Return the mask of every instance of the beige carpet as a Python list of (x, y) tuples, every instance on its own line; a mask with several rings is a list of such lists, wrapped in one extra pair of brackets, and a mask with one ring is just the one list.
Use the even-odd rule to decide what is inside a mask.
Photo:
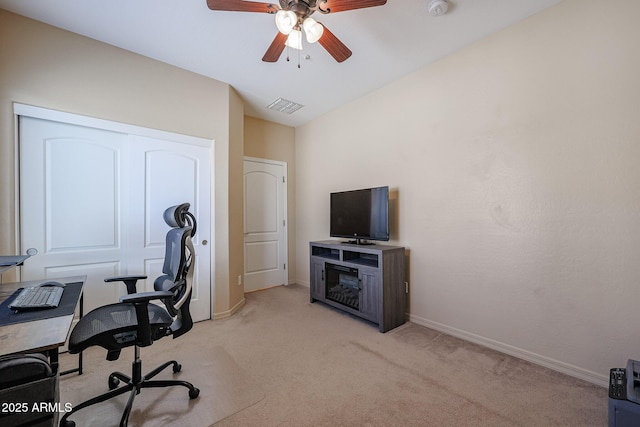
[[(308, 288), (292, 285), (248, 294), (245, 308), (229, 319), (199, 323), (189, 334), (177, 340), (161, 340), (179, 345), (177, 352), (184, 369), (177, 377), (191, 381), (203, 390), (200, 399), (189, 401), (185, 390), (170, 391), (146, 390), (136, 399), (136, 425), (154, 426), (177, 425), (178, 420), (192, 427), (271, 426), (607, 426), (607, 390), (503, 354), (409, 323), (381, 335), (375, 326), (318, 303), (309, 304)], [(86, 395), (89, 389), (106, 388), (106, 378), (113, 364), (105, 362), (98, 367), (87, 364), (87, 375), (62, 380), (61, 400), (77, 401), (72, 396)], [(117, 406), (108, 406), (87, 425), (116, 425), (119, 416)], [(143, 359), (160, 349), (159, 342), (143, 352)], [(115, 423), (100, 424), (108, 415)]]

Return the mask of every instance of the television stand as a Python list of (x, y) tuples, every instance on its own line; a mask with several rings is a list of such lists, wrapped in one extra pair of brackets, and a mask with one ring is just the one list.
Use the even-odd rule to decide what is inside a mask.
[(377, 324), (381, 332), (386, 332), (406, 322), (405, 247), (379, 245), (371, 246), (333, 241), (310, 242), (310, 302), (318, 301)]

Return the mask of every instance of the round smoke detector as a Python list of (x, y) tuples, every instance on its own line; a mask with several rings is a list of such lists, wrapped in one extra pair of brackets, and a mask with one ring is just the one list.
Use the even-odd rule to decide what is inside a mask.
[(428, 7), (429, 13), (432, 16), (439, 16), (443, 15), (447, 12), (448, 8), (448, 4), (447, 0), (431, 0)]

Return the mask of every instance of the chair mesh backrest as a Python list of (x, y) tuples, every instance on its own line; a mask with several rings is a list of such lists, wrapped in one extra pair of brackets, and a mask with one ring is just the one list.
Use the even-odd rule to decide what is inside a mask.
[(187, 253), (186, 240), (190, 235), (191, 231), (191, 227), (171, 229), (166, 236), (166, 243), (165, 256), (163, 268), (163, 271), (171, 280), (176, 281), (185, 277), (184, 270), (189, 267), (186, 265)]
[(194, 216), (188, 212), (189, 202), (166, 209), (163, 215), (166, 223), (173, 228), (167, 233), (165, 255), (163, 270), (164, 275), (155, 280), (154, 285), (155, 290), (167, 290), (174, 293), (174, 298), (163, 300), (170, 314), (177, 317), (172, 328), (174, 332), (174, 338), (188, 331), (192, 325), (192, 321), (189, 311), (189, 304), (191, 297), (195, 252), (191, 238), (195, 235), (197, 225)]

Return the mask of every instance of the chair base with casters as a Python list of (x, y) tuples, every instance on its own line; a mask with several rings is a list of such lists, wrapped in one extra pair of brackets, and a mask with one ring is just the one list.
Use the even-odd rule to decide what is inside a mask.
[[(73, 407), (72, 411), (65, 414), (60, 421), (60, 427), (73, 427), (76, 425), (74, 421), (66, 419), (72, 414), (86, 407), (103, 402), (117, 396), (130, 392), (129, 397), (120, 421), (120, 427), (127, 426), (129, 416), (132, 409), (135, 396), (140, 393), (142, 389), (175, 386), (187, 387), (190, 400), (199, 397), (200, 390), (188, 382), (177, 380), (153, 380), (151, 379), (171, 365), (175, 374), (181, 371), (181, 365), (173, 360), (165, 363), (143, 376), (142, 373), (142, 362), (140, 358), (140, 349), (136, 345), (134, 349), (135, 355), (134, 361), (132, 364), (132, 375), (128, 376), (122, 373), (117, 371), (110, 374), (108, 380), (108, 384), (110, 391), (99, 396), (93, 398)], [(119, 386), (121, 381), (126, 384)]]

